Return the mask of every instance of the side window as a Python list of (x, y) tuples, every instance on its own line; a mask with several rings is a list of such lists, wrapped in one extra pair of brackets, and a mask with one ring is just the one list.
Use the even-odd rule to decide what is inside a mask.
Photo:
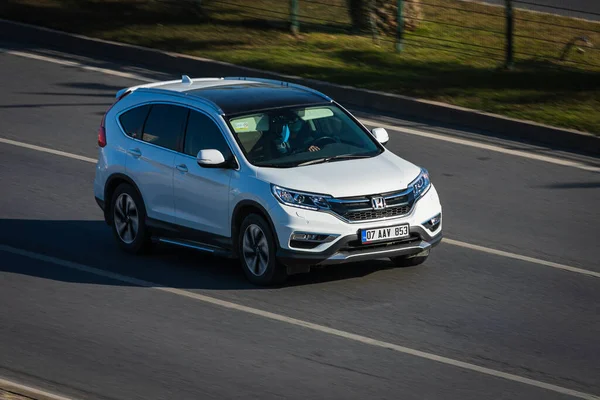
[(215, 149), (220, 151), (227, 160), (231, 155), (231, 151), (219, 127), (207, 116), (199, 112), (194, 111), (190, 111), (185, 138), (184, 153), (195, 157), (200, 150), (209, 149)]
[(134, 138), (141, 138), (142, 129), (147, 116), (150, 109), (150, 105), (146, 105), (134, 108), (122, 114), (119, 118), (119, 120), (126, 134)]
[(177, 150), (179, 140), (180, 140), (185, 125), (188, 109), (183, 107), (164, 104), (154, 104), (151, 108), (150, 112), (143, 129), (142, 140), (153, 144), (173, 150)]

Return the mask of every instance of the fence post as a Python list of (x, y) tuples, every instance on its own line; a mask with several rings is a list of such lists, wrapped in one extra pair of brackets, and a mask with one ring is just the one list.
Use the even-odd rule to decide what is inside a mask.
[(397, 18), (396, 43), (396, 52), (403, 52), (403, 43), (404, 23), (403, 8), (404, 4), (404, 0), (397, 0), (397, 13), (396, 20)]
[(506, 45), (505, 64), (505, 68), (509, 69), (513, 68), (514, 62), (514, 19), (513, 4), (513, 0), (505, 0), (506, 27)]
[(296, 35), (299, 33), (298, 12), (298, 1), (300, 0), (290, 0), (290, 10), (291, 26), (291, 30), (292, 34)]
[(367, 10), (369, 18), (369, 25), (372, 37), (373, 42), (377, 45), (379, 45), (379, 40), (377, 24), (375, 12), (375, 0), (367, 0), (366, 3)]

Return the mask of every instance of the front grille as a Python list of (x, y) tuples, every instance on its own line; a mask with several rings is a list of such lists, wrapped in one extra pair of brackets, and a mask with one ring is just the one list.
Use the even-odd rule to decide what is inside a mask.
[(403, 206), (388, 208), (381, 210), (352, 211), (346, 213), (342, 216), (347, 219), (351, 221), (366, 221), (376, 219), (396, 217), (401, 216), (406, 214), (410, 211), (410, 207), (407, 205)]
[[(414, 205), (414, 195), (412, 190), (405, 190), (400, 192), (396, 192), (379, 195), (334, 199), (330, 200), (331, 210), (348, 221), (353, 222), (359, 222), (366, 221), (389, 218), (400, 217), (409, 213)], [(371, 201), (372, 197), (384, 197), (386, 208), (378, 210), (374, 210), (371, 205)]]

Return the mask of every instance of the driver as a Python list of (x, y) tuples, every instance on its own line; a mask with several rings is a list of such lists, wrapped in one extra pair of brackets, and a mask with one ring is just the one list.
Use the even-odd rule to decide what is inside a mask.
[(283, 154), (290, 154), (296, 152), (307, 151), (312, 152), (321, 151), (320, 147), (313, 144), (314, 138), (307, 124), (301, 118), (294, 114), (293, 116), (285, 116), (281, 115), (274, 118), (271, 121), (277, 135), (275, 141), (275, 145), (278, 151)]

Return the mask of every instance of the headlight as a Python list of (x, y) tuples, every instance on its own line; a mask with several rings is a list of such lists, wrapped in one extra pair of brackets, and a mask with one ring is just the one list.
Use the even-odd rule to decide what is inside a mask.
[(275, 197), (282, 203), (291, 206), (313, 210), (327, 210), (330, 208), (325, 196), (321, 195), (293, 191), (288, 189), (273, 185), (272, 186), (272, 191)]
[(422, 168), (419, 176), (412, 182), (408, 186), (408, 188), (412, 188), (414, 193), (415, 200), (419, 198), (425, 194), (431, 185), (429, 177), (428, 171)]

